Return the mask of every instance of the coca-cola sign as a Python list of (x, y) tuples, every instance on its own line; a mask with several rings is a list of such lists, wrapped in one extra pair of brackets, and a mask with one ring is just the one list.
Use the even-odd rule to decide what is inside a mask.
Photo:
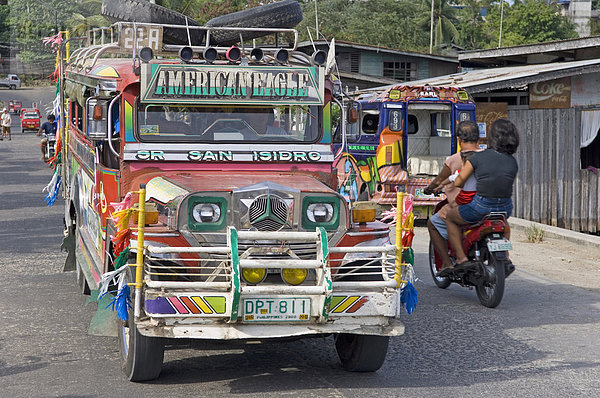
[(569, 77), (559, 79), (534, 83), (529, 85), (529, 103), (530, 109), (567, 108), (571, 108), (571, 81)]

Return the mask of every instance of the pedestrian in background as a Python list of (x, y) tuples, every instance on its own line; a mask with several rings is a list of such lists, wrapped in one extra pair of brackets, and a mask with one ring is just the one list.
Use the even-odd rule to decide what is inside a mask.
[(2, 129), (2, 140), (5, 136), (8, 140), (11, 140), (11, 136), (10, 129), (12, 123), (12, 119), (6, 108), (3, 108), (2, 113), (1, 119)]

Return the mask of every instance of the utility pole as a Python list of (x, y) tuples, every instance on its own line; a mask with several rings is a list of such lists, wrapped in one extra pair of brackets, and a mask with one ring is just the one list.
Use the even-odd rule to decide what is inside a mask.
[(431, 8), (430, 27), (430, 48), (429, 53), (432, 54), (433, 44), (433, 33), (434, 13), (434, 0), (431, 0)]
[(501, 47), (502, 39), (503, 19), (503, 8), (504, 2), (505, 1), (501, 0), (501, 13), (500, 26), (499, 37), (499, 41), (498, 48), (500, 48)]
[(318, 17), (317, 0), (315, 0), (315, 20), (316, 36), (315, 34), (317, 41), (319, 38), (319, 30)]

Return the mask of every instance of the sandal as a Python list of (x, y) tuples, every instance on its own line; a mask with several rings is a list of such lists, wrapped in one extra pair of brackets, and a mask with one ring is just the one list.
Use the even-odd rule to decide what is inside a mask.
[(454, 267), (449, 266), (451, 267), (446, 267), (441, 269), (437, 274), (436, 276), (441, 277), (446, 277), (450, 275), (454, 270)]

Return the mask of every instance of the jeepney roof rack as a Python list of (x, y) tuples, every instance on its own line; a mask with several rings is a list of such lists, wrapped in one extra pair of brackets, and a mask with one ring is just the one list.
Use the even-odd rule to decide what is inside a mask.
[[(183, 62), (191, 63), (236, 62), (270, 63), (285, 64), (291, 61), (303, 64), (321, 65), (326, 59), (326, 55), (316, 53), (311, 56), (296, 50), (298, 43), (298, 33), (296, 29), (288, 28), (255, 28), (200, 26), (123, 22), (117, 22), (108, 27), (95, 28), (88, 31), (87, 46), (73, 51), (70, 58), (70, 65), (80, 71), (85, 69), (87, 73), (94, 67), (99, 57), (106, 53), (126, 55), (130, 54), (132, 58), (147, 62), (157, 56), (165, 58), (179, 57)], [(182, 42), (173, 45), (173, 39), (165, 36), (166, 31), (183, 33), (187, 38), (186, 43)], [(230, 43), (232, 35), (237, 43), (230, 45), (225, 45), (214, 37), (228, 34)], [(244, 36), (253, 38), (245, 41)], [(263, 39), (257, 45), (257, 38)], [(287, 40), (280, 39), (283, 34)]]

